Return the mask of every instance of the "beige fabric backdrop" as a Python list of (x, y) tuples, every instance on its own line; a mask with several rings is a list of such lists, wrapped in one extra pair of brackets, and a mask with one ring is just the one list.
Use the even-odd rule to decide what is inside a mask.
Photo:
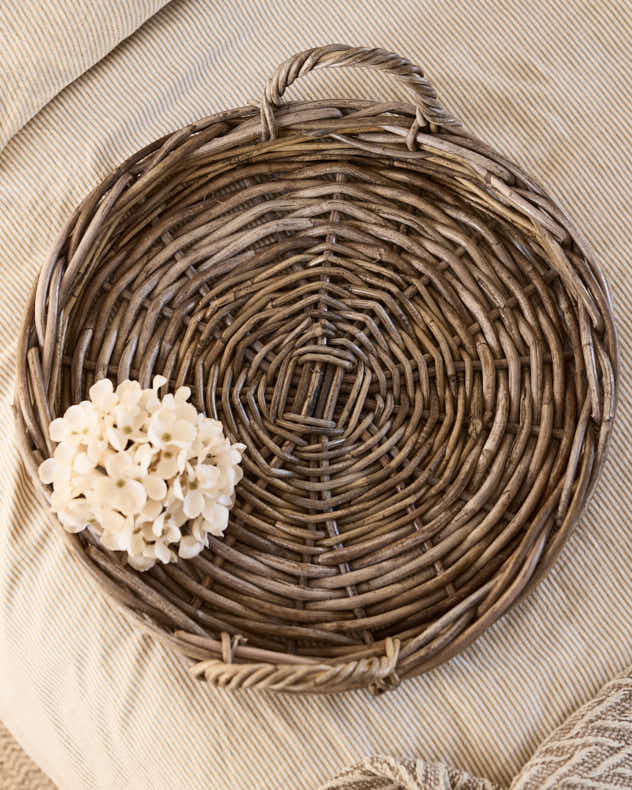
[(104, 0), (3, 0), (0, 4), (0, 150), (13, 135), (62, 89), (94, 64), (169, 1), (167, 0), (129, 0), (123, 3)]
[[(0, 152), (0, 423), (4, 440), (0, 445), (0, 716), (63, 790), (225, 788), (312, 787), (373, 752), (445, 761), (500, 783), (507, 783), (550, 730), (632, 660), (632, 573), (631, 367), (632, 323), (629, 306), (632, 283), (631, 255), (630, 152), (632, 5), (626, 0), (530, 0), (443, 1), (365, 0), (332, 3), (327, 0), (226, 0), (173, 0), (115, 50), (46, 105)], [(359, 691), (336, 697), (303, 698), (212, 691), (191, 682), (169, 652), (137, 634), (89, 585), (36, 504), (13, 446), (10, 410), (16, 334), (32, 282), (65, 218), (76, 204), (117, 162), (150, 140), (209, 112), (258, 99), (268, 72), (292, 51), (332, 41), (385, 46), (426, 65), (446, 104), (475, 131), (528, 168), (557, 195), (594, 246), (614, 293), (622, 345), (620, 405), (609, 462), (584, 518), (543, 585), (460, 657), (376, 700)], [(304, 97), (344, 92), (354, 95), (405, 96), (391, 83), (364, 72), (308, 78), (289, 92)]]

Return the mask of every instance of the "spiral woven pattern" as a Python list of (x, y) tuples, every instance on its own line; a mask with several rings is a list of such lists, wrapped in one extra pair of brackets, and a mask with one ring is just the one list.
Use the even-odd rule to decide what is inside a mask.
[[(227, 533), (195, 559), (137, 574), (85, 534), (63, 536), (104, 591), (143, 627), (191, 660), (194, 674), (222, 687), (321, 692), (365, 686), (378, 693), (451, 657), (491, 624), (550, 567), (589, 494), (603, 461), (615, 406), (616, 337), (607, 287), (584, 242), (560, 209), (528, 175), (470, 134), (444, 109), (420, 68), (391, 53), (335, 45), (302, 53), (281, 66), (271, 79), (261, 104), (217, 114), (155, 142), (126, 161), (85, 200), (70, 219), (37, 282), (19, 346), (16, 412), (22, 453), (35, 481), (37, 464), (51, 452), (47, 423), (84, 396), (96, 377), (137, 378), (144, 387), (160, 372), (175, 386), (189, 384), (197, 408), (223, 421), (229, 439), (246, 443), (244, 473)], [(279, 104), (288, 84), (314, 68), (373, 67), (402, 78), (416, 93), (416, 105), (348, 99)]]

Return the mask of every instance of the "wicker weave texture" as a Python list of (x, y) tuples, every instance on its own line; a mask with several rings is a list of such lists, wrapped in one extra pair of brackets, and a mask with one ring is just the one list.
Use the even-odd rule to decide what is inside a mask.
[[(215, 685), (301, 692), (329, 692), (364, 686), (378, 693), (453, 656), (490, 625), (550, 567), (592, 488), (604, 458), (615, 406), (616, 336), (606, 283), (579, 233), (541, 187), (518, 167), (467, 132), (440, 104), (421, 68), (390, 52), (335, 45), (301, 53), (280, 66), (269, 81), (261, 104), (219, 113), (157, 141), (128, 159), (87, 197), (71, 217), (39, 278), (19, 342), (16, 411), (22, 454), (35, 480), (37, 463), (49, 454), (48, 422), (84, 396), (96, 377), (136, 378), (145, 386), (160, 372), (175, 386), (189, 383), (197, 408), (223, 421), (228, 435), (249, 447), (228, 534), (192, 560), (138, 574), (96, 544), (89, 534), (63, 536), (104, 591), (143, 627), (193, 661), (192, 671)], [(415, 104), (335, 99), (280, 104), (285, 88), (312, 69), (354, 67), (379, 69), (403, 80), (415, 93)]]

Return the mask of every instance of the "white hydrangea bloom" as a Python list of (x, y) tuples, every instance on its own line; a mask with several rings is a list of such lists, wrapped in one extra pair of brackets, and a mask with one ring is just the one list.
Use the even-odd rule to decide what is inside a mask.
[(222, 424), (200, 413), (188, 402), (191, 392), (187, 386), (160, 398), (158, 391), (168, 382), (163, 376), (155, 376), (151, 389), (142, 389), (138, 381), (123, 381), (115, 390), (110, 379), (102, 379), (91, 387), (88, 400), (72, 406), (49, 426), (50, 438), (57, 443), (53, 456), (40, 463), (39, 474), (42, 483), (52, 486), (51, 507), (67, 531), (78, 532), (88, 527), (108, 550), (127, 552), (128, 564), (139, 570), (147, 570), (157, 562), (167, 563), (196, 556), (208, 543), (208, 535), (223, 536), (235, 497), (235, 487), (243, 475), (240, 464), (245, 445), (232, 443), (224, 436)]

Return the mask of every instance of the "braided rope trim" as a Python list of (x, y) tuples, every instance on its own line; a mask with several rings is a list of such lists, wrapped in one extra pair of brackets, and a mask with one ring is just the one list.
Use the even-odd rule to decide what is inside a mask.
[(300, 692), (335, 691), (337, 687), (348, 687), (356, 685), (368, 685), (370, 692), (376, 695), (395, 688), (400, 682), (395, 670), (399, 657), (400, 639), (386, 639), (385, 644), (385, 656), (365, 658), (334, 665), (322, 664), (306, 664), (302, 665), (261, 663), (235, 664), (213, 659), (200, 662), (190, 668), (191, 674), (197, 678), (203, 677), (211, 685), (229, 690), (250, 689), (273, 691)]

